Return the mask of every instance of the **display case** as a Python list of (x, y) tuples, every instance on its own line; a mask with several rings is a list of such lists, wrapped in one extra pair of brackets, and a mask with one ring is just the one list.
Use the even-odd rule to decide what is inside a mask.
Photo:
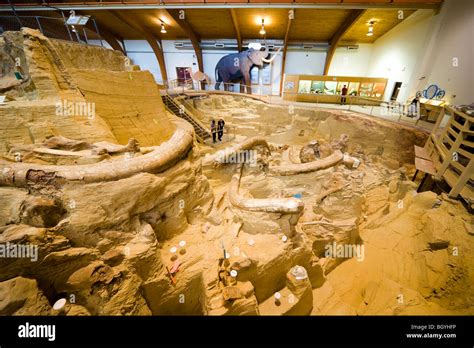
[(372, 103), (375, 105), (380, 103), (384, 95), (387, 83), (387, 79), (383, 78), (374, 78), (341, 76), (306, 75), (285, 75), (284, 80), (283, 99), (291, 101), (326, 103), (340, 103), (341, 99), (342, 89), (345, 85), (348, 89), (348, 95), (355, 98), (350, 98), (350, 102), (354, 104), (362, 104), (366, 105)]
[(326, 81), (324, 85), (324, 94), (330, 95), (334, 95), (336, 94), (337, 82), (333, 81)]
[(312, 81), (311, 93), (319, 94), (323, 94), (324, 92), (324, 81)]
[(372, 91), (374, 84), (369, 82), (364, 82), (366, 83), (361, 83), (359, 92), (360, 91), (359, 95), (362, 97), (372, 97)]
[(372, 98), (376, 98), (379, 99), (383, 97), (383, 92), (384, 94), (386, 84), (382, 83), (374, 83), (371, 95)]
[(309, 94), (311, 91), (311, 80), (300, 80), (298, 86), (298, 93), (301, 94)]
[(360, 83), (358, 82), (350, 82), (348, 88), (348, 95), (352, 96), (356, 96), (360, 94), (359, 93)]

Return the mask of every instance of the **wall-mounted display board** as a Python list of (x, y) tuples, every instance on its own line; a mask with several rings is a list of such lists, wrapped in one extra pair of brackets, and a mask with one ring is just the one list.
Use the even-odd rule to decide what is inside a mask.
[[(283, 94), (283, 99), (291, 101), (304, 102), (333, 103), (339, 103), (342, 90), (345, 85), (348, 90), (348, 95), (374, 99), (382, 101), (388, 80), (384, 78), (353, 77), (345, 76), (298, 75), (285, 75), (285, 80)], [(357, 103), (357, 99), (352, 100)]]

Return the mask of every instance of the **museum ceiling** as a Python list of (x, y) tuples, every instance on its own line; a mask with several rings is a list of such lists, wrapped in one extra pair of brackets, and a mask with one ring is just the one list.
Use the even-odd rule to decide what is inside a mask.
[[(138, 1), (128, 2), (124, 5), (118, 2), (108, 5), (106, 1), (97, 6), (97, 2), (88, 2), (86, 7), (82, 1), (75, 0), (59, 1), (56, 5), (67, 11), (67, 6), (80, 6), (75, 11), (80, 14), (91, 15), (99, 25), (99, 29), (109, 32), (118, 39), (143, 39), (143, 32), (139, 31), (134, 23), (138, 23), (142, 28), (159, 39), (187, 39), (191, 31), (197, 39), (233, 39), (240, 36), (241, 40), (264, 38), (260, 33), (262, 19), (264, 19), (266, 39), (287, 39), (287, 42), (330, 42), (347, 23), (352, 23), (343, 33), (340, 42), (355, 43), (372, 43), (415, 12), (417, 8), (436, 8), (438, 0), (423, 1), (393, 0), (366, 1), (364, 6), (358, 6), (354, 0), (346, 0), (338, 6), (329, 4), (319, 7), (315, 6), (302, 8), (302, 4), (264, 4), (250, 3), (245, 6), (238, 0), (230, 1), (238, 7), (232, 8), (232, 4), (197, 4), (195, 0), (184, 5), (186, 27), (179, 21), (180, 10), (174, 0), (175, 7), (149, 6), (141, 9)], [(34, 5), (38, 1), (14, 0), (20, 16), (60, 16), (59, 11), (41, 10), (42, 6), (30, 7), (35, 11), (25, 11), (24, 5)], [(372, 36), (367, 36), (369, 26), (372, 21), (374, 28)], [(290, 5), (294, 14), (294, 18), (289, 25), (289, 15)], [(6, 7), (0, 7), (0, 16), (13, 13), (5, 12)], [(119, 14), (125, 14), (133, 23), (125, 21)], [(94, 30), (90, 27), (89, 38), (94, 38)], [(161, 33), (163, 23), (167, 33)], [(362, 14), (354, 13), (363, 10)], [(269, 2), (284, 2), (277, 0)], [(171, 2), (163, 1), (166, 5)]]
[[(116, 16), (117, 11), (124, 13), (135, 22), (140, 23), (159, 38), (164, 39), (184, 39), (188, 38), (186, 33), (171, 16), (167, 10), (148, 9), (146, 10), (120, 10), (81, 11), (81, 13), (93, 16), (99, 24), (99, 30), (102, 26), (122, 39), (144, 39), (141, 34)], [(327, 10), (313, 9), (294, 9), (294, 16), (289, 33), (289, 41), (305, 41), (328, 42), (343, 24), (351, 13), (350, 9), (331, 9)], [(234, 9), (237, 21), (237, 26), (243, 40), (248, 39), (257, 39), (263, 37), (259, 33), (261, 26), (261, 18), (265, 19), (266, 39), (284, 39), (287, 27), (288, 17), (288, 9), (277, 8), (267, 9), (250, 8), (246, 9)], [(381, 36), (412, 14), (416, 10), (404, 10), (402, 19), (398, 18), (399, 14), (398, 10), (388, 9), (384, 10), (376, 9), (368, 9), (342, 38), (343, 41), (363, 43), (373, 43)], [(237, 37), (231, 14), (230, 9), (185, 9), (186, 21), (200, 39), (231, 39)], [(375, 22), (374, 35), (370, 37), (366, 35), (370, 20)], [(49, 10), (47, 13), (30, 12), (21, 14), (22, 16), (31, 15), (54, 16)], [(167, 34), (160, 34), (162, 20), (165, 24)]]

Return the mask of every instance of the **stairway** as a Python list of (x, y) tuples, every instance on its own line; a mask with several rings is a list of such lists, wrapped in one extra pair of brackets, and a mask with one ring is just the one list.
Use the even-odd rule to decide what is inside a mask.
[(170, 112), (179, 117), (185, 120), (190, 123), (193, 127), (195, 131), (198, 142), (204, 143), (206, 139), (210, 138), (211, 136), (210, 132), (199, 122), (181, 106), (176, 103), (170, 95), (166, 94), (162, 95), (162, 99), (165, 106)]

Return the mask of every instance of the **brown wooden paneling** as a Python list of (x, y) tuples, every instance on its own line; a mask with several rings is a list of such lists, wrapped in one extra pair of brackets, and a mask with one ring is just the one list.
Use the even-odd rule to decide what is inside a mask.
[(290, 37), (292, 41), (329, 41), (334, 34), (344, 22), (351, 10), (346, 9), (336, 10), (303, 9), (302, 9), (295, 14), (295, 18), (290, 30)]
[(391, 2), (396, 3), (400, 3), (418, 4), (439, 4), (443, 2), (443, 0), (394, 0)]
[(265, 21), (266, 39), (283, 39), (285, 34), (287, 23), (288, 13), (288, 9), (243, 9), (239, 8), (235, 10), (241, 32), (242, 39), (254, 39), (263, 38), (259, 33), (261, 26), (261, 18), (263, 17)]
[[(369, 1), (357, 0), (344, 0), (341, 2), (346, 3), (350, 3), (367, 4), (368, 2)], [(390, 3), (393, 1), (391, 0), (371, 0), (370, 3), (374, 3), (378, 4), (383, 3)]]
[[(315, 41), (328, 42), (344, 22), (351, 10), (342, 7), (337, 9), (298, 9), (290, 29), (289, 36), (291, 41)], [(262, 3), (262, 8), (234, 8), (242, 39), (264, 39), (259, 33), (261, 26), (261, 18), (265, 17), (266, 38), (284, 40), (288, 19), (288, 12), (292, 5), (288, 3), (288, 8), (268, 8)], [(210, 8), (208, 9), (184, 9), (187, 21), (200, 39), (236, 39), (236, 33), (229, 9), (222, 9)], [(342, 42), (357, 43), (372, 43), (402, 21), (398, 17), (398, 9), (384, 8), (382, 9), (369, 9), (342, 38)], [(164, 9), (144, 9), (140, 10), (116, 10), (139, 19), (146, 28), (162, 39), (184, 39), (189, 38), (186, 34), (167, 13)], [(115, 17), (110, 17), (107, 10), (100, 10), (92, 11), (82, 10), (86, 14), (91, 15), (118, 37), (125, 39), (143, 39), (142, 35), (125, 23), (117, 21)], [(370, 19), (375, 21), (374, 36), (370, 37), (366, 36)], [(160, 19), (165, 22), (167, 34), (160, 34), (161, 24)], [(404, 10), (404, 19), (408, 18), (415, 11), (415, 9)], [(22, 13), (26, 15), (46, 15), (44, 11), (36, 11), (34, 12)], [(246, 0), (230, 0), (234, 1), (248, 1)], [(47, 15), (51, 16), (49, 10)]]
[(206, 1), (202, 0), (163, 0), (163, 3), (168, 4), (185, 3), (203, 3)]
[(293, 0), (249, 0), (249, 3), (293, 3)]
[(201, 37), (210, 39), (229, 38), (233, 38), (236, 36), (233, 28), (232, 19), (228, 9), (209, 9), (205, 10), (195, 9), (185, 9), (184, 11), (186, 20), (192, 27), (195, 32)]
[(248, 0), (205, 0), (206, 3), (248, 3)]
[(296, 3), (317, 3), (319, 4), (328, 3), (332, 4), (337, 3), (341, 3), (341, 0), (295, 0)]
[[(398, 19), (399, 10), (395, 9), (387, 9), (383, 10), (377, 9), (369, 9), (346, 34), (341, 38), (345, 41), (352, 41), (362, 43), (373, 43), (380, 37), (414, 13), (416, 10), (403, 10), (403, 19)], [(368, 31), (368, 26), (370, 21), (375, 21), (374, 30), (374, 35), (370, 37), (366, 35)]]

